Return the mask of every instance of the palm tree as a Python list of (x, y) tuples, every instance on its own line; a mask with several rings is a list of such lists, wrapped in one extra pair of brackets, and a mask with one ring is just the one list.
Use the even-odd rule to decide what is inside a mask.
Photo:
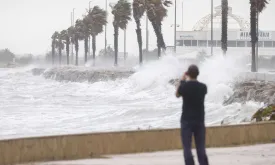
[(163, 19), (167, 16), (167, 9), (164, 7), (169, 7), (171, 3), (172, 4), (171, 0), (147, 0), (146, 2), (148, 19), (149, 19), (152, 25), (155, 32), (157, 38), (158, 56), (159, 58), (161, 54), (161, 48), (165, 50), (166, 48), (166, 46), (163, 38), (162, 29), (162, 23)]
[(62, 36), (61, 33), (58, 33), (57, 41), (57, 45), (59, 56), (59, 65), (61, 65), (62, 55), (62, 51), (64, 48), (64, 44), (62, 40)]
[(90, 33), (89, 26), (90, 26), (88, 21), (87, 17), (84, 17), (81, 24), (80, 24), (82, 27), (81, 33), (82, 33), (84, 41), (84, 49), (85, 53), (84, 51), (85, 55), (85, 62), (86, 64), (88, 57), (87, 59), (88, 55), (89, 47), (88, 45)]
[(68, 31), (69, 30), (64, 30), (62, 31), (61, 32), (62, 40), (65, 42), (66, 48), (67, 61), (67, 65), (69, 65), (69, 58), (70, 44), (70, 37)]
[(54, 64), (55, 52), (55, 47), (56, 49), (58, 34), (60, 34), (56, 31), (55, 31), (51, 38), (52, 40), (52, 46), (51, 44), (52, 50), (52, 64)]
[(118, 36), (119, 28), (123, 30), (125, 30), (129, 21), (131, 20), (131, 4), (126, 0), (120, 0), (113, 6), (111, 6), (112, 10), (112, 14), (114, 15), (113, 25), (114, 29), (114, 40), (115, 58), (115, 66), (117, 66), (118, 54)]
[(92, 37), (92, 41), (93, 57), (93, 61), (95, 61), (96, 42), (96, 36), (101, 33), (103, 32), (103, 25), (104, 27), (107, 23), (107, 12), (99, 7), (100, 6), (95, 6), (90, 10), (88, 12), (88, 16), (87, 14), (86, 20), (88, 21), (89, 25), (90, 32)]
[(145, 0), (134, 0), (133, 3), (133, 16), (135, 20), (137, 28), (136, 30), (138, 46), (139, 46), (139, 63), (141, 64), (143, 60), (142, 55), (143, 57), (142, 52), (143, 54), (142, 47), (142, 37), (141, 30), (140, 26), (141, 26), (140, 20), (144, 14), (146, 8), (145, 4)]
[(252, 61), (251, 70), (252, 72), (256, 72), (256, 43), (258, 42), (257, 29), (257, 24), (258, 24), (256, 16), (257, 16), (257, 14), (262, 12), (268, 3), (267, 0), (250, 0), (250, 22), (251, 26), (250, 28), (251, 38), (252, 56)]
[[(72, 26), (71, 26), (66, 30), (68, 31), (68, 35), (71, 43), (72, 43), (73, 46), (75, 42), (75, 28)], [(71, 63), (73, 63), (73, 52), (71, 55)], [(73, 50), (73, 47), (72, 48)]]
[[(84, 38), (84, 32), (83, 34), (84, 26), (85, 26), (83, 22), (83, 20), (78, 20), (80, 19), (76, 20), (74, 31), (74, 40), (76, 55), (76, 64), (78, 67), (78, 58), (79, 44), (79, 40), (83, 40)], [(86, 51), (86, 44), (85, 46), (85, 51), (86, 53), (88, 49), (88, 47)]]
[[(222, 0), (222, 27), (221, 46), (223, 53), (223, 55), (226, 55), (227, 47), (227, 38), (228, 22), (228, 0)], [(213, 44), (212, 42), (211, 44)]]

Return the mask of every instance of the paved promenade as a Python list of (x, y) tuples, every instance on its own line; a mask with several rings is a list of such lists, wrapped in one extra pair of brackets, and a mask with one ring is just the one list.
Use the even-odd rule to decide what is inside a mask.
[[(209, 161), (210, 165), (275, 165), (275, 144), (267, 144), (263, 145), (247, 146), (242, 147), (226, 148), (212, 148), (206, 149), (209, 157)], [(98, 159), (92, 159), (72, 161), (65, 161), (42, 163), (31, 164), (34, 165), (184, 165), (182, 154), (182, 151), (169, 151), (167, 152), (158, 152), (152, 153), (138, 154), (120, 155), (108, 156), (108, 158)], [(195, 150), (193, 150), (194, 155), (195, 157)]]

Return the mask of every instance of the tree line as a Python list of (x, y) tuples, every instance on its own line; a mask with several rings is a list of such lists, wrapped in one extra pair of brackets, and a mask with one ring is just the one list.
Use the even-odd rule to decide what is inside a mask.
[[(119, 29), (125, 30), (128, 24), (131, 20), (132, 14), (136, 23), (137, 29), (136, 27), (137, 40), (139, 48), (139, 62), (142, 63), (143, 61), (142, 39), (141, 26), (141, 18), (146, 14), (151, 23), (157, 38), (157, 42), (158, 56), (161, 57), (161, 50), (165, 50), (166, 46), (163, 38), (162, 29), (162, 23), (163, 19), (167, 16), (167, 8), (172, 4), (171, 0), (133, 0), (132, 4), (127, 0), (118, 0), (118, 2), (113, 5), (110, 5), (111, 9), (111, 14), (113, 15), (114, 41), (114, 66), (118, 65), (118, 43)], [(92, 40), (92, 57), (95, 61), (96, 43), (96, 38), (99, 34), (103, 32), (103, 27), (108, 23), (107, 18), (108, 12), (98, 6), (94, 6), (94, 7), (88, 10), (86, 15), (81, 19), (76, 20), (75, 25), (71, 26), (67, 29), (60, 32), (55, 31), (51, 37), (52, 41), (52, 61), (53, 65), (55, 62), (54, 60), (57, 52), (59, 59), (59, 64), (61, 64), (62, 50), (66, 49), (67, 64), (70, 64), (70, 45), (74, 45), (75, 53), (75, 65), (79, 64), (78, 56), (79, 46), (79, 41), (84, 40), (84, 57), (86, 63), (88, 59), (88, 43), (91, 36)]]
[[(146, 14), (154, 30), (157, 40), (158, 57), (161, 57), (161, 51), (166, 49), (166, 45), (162, 33), (162, 22), (165, 17), (167, 17), (167, 8), (172, 4), (172, 0), (133, 0), (132, 6), (128, 0), (120, 0), (115, 4), (110, 6), (113, 17), (114, 39), (114, 64), (118, 65), (118, 41), (119, 29), (125, 30), (130, 20), (132, 14), (136, 24), (137, 41), (139, 48), (139, 62), (143, 63), (143, 58), (141, 24), (141, 18)], [(66, 30), (60, 32), (55, 32), (52, 36), (52, 56), (55, 57), (55, 49), (58, 49), (59, 59), (59, 64), (61, 64), (61, 52), (66, 44), (67, 64), (69, 64), (70, 44), (74, 45), (76, 53), (75, 60), (75, 65), (78, 65), (78, 59), (79, 41), (84, 39), (85, 62), (87, 62), (88, 44), (89, 38), (92, 37), (93, 60), (95, 59), (96, 43), (96, 36), (103, 32), (103, 28), (107, 23), (107, 11), (106, 11), (98, 6), (95, 6), (87, 12), (83, 19), (76, 20), (75, 25), (70, 27)], [(250, 6), (250, 29), (252, 52), (252, 65), (251, 71), (256, 72), (256, 45), (258, 41), (258, 19), (259, 15), (264, 9), (268, 3), (267, 0), (249, 0)], [(224, 55), (226, 55), (227, 47), (228, 18), (228, 0), (221, 0), (222, 8), (221, 48)]]
[(1, 67), (5, 66), (10, 63), (14, 63), (13, 62), (20, 65), (26, 65), (32, 63), (33, 61), (37, 61), (39, 60), (37, 56), (36, 58), (35, 56), (31, 54), (17, 55), (15, 54), (10, 50), (6, 48), (7, 49), (4, 49), (0, 50), (0, 67)]
[[(258, 41), (258, 21), (259, 15), (266, 7), (268, 3), (268, 1), (266, 0), (249, 0), (250, 6), (250, 30), (252, 53), (252, 61), (251, 70), (252, 72), (256, 72), (257, 71), (256, 64), (256, 45)], [(221, 43), (221, 47), (224, 55), (226, 55), (227, 47), (227, 41), (228, 21), (228, 0), (221, 0), (222, 8), (222, 26)]]

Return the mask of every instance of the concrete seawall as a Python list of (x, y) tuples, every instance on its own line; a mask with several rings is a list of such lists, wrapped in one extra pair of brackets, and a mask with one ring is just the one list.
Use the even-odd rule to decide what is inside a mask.
[[(57, 136), (19, 139), (3, 140), (0, 141), (0, 165), (6, 165), (42, 161), (65, 160), (79, 159), (97, 157), (104, 155), (113, 154), (132, 153), (158, 151), (164, 151), (180, 149), (182, 148), (180, 137), (180, 129), (168, 129), (166, 130), (159, 130), (137, 131), (121, 132), (99, 133), (72, 135)], [(208, 147), (221, 147), (241, 145), (246, 145), (262, 143), (272, 143), (275, 139), (275, 122), (270, 122), (266, 123), (259, 123), (243, 125), (220, 126), (207, 128), (206, 142)]]

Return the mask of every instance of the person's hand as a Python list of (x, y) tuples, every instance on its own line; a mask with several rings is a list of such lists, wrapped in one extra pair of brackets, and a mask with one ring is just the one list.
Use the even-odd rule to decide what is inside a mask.
[(187, 75), (185, 71), (184, 75), (183, 75), (181, 80), (184, 81), (187, 79)]

